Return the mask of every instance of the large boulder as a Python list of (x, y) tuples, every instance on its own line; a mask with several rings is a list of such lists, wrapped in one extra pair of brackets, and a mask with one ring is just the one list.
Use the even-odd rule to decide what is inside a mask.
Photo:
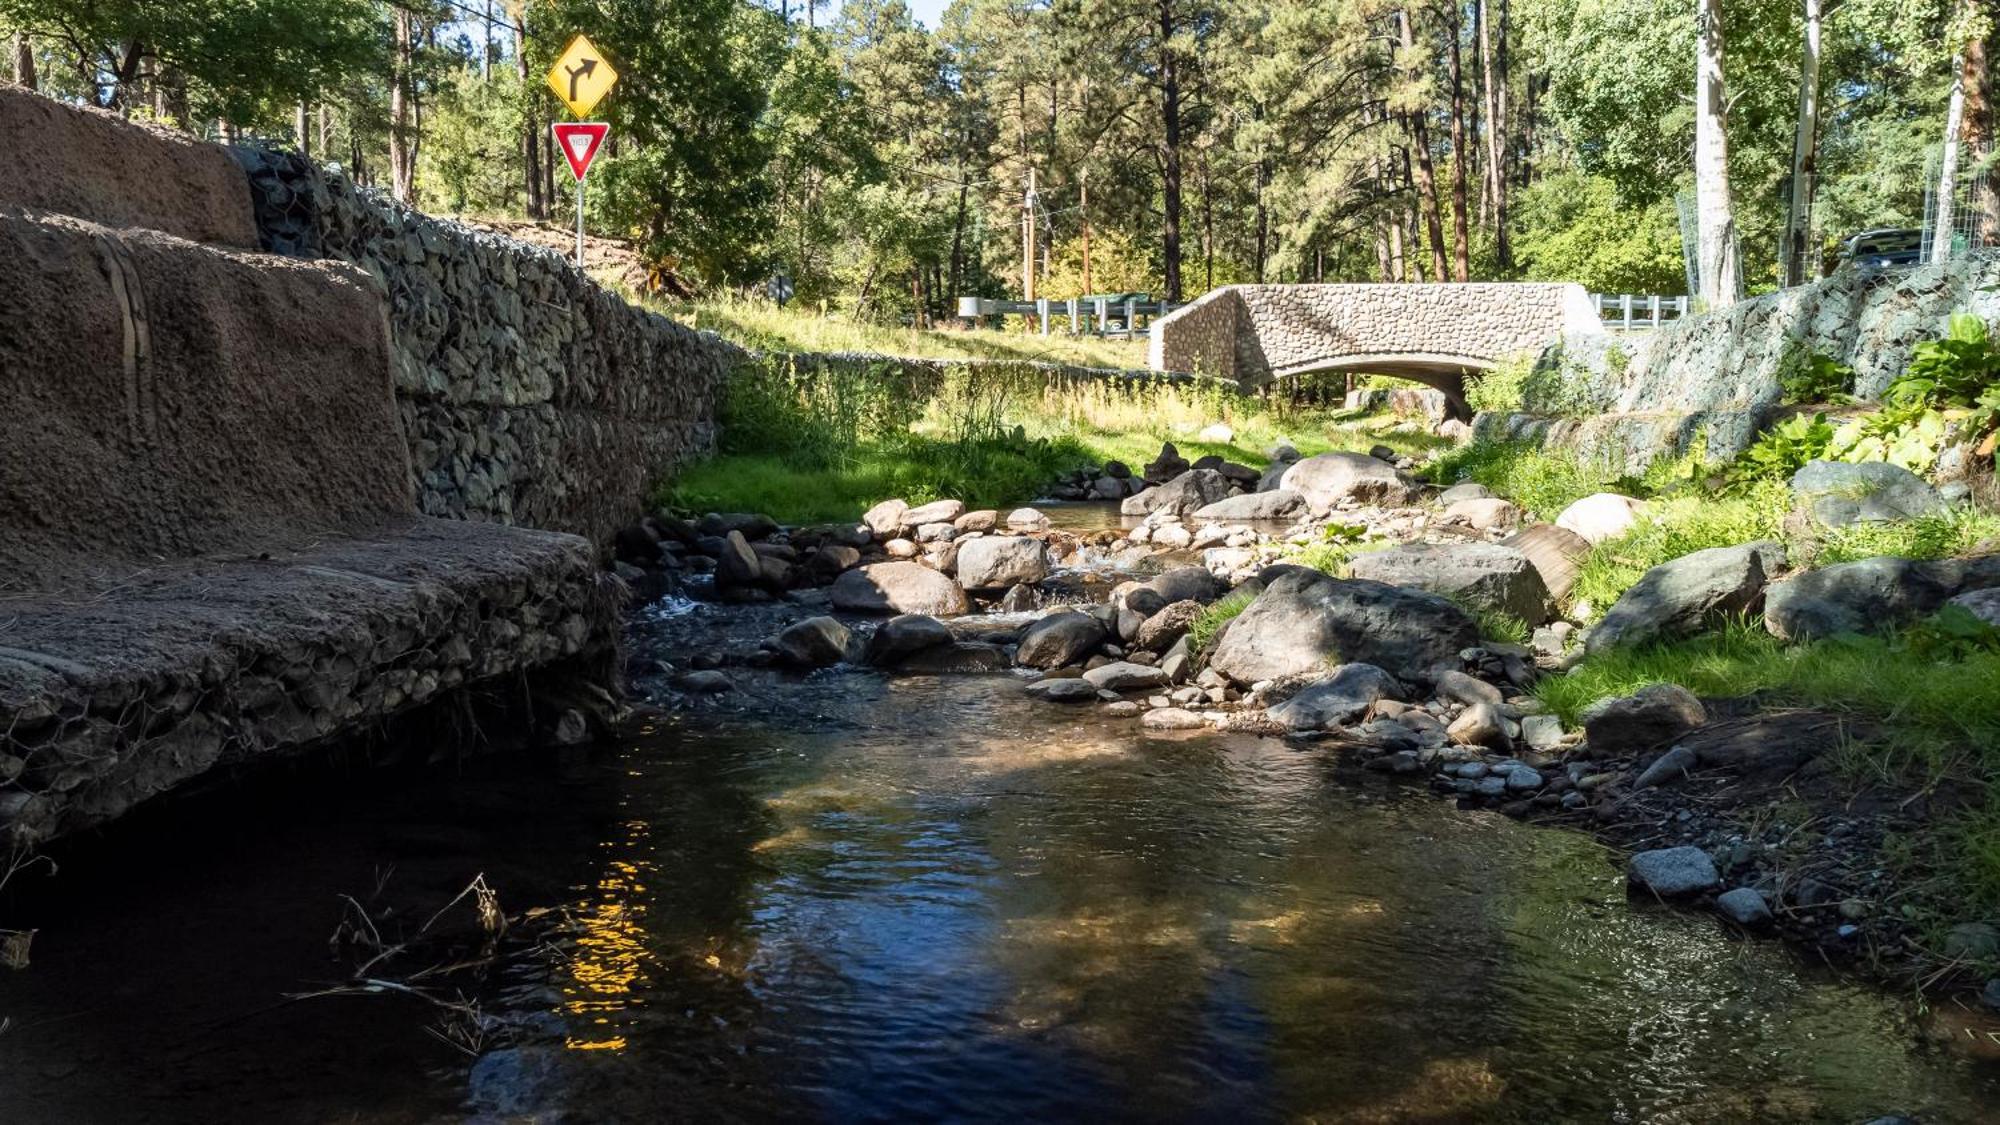
[(782, 661), (795, 667), (816, 668), (833, 665), (845, 659), (851, 639), (848, 628), (832, 617), (818, 616), (795, 623), (782, 631), (771, 645)]
[(1201, 469), (1186, 472), (1165, 483), (1154, 486), (1127, 498), (1121, 503), (1120, 514), (1138, 516), (1162, 512), (1185, 517), (1232, 494), (1232, 484), (1227, 478), (1215, 470)]
[(1814, 460), (1795, 472), (1791, 484), (1794, 495), (1819, 523), (1836, 528), (1867, 522), (1896, 522), (1944, 511), (1948, 507), (1938, 492), (1924, 480), (1903, 467), (1885, 462), (1846, 463)]
[(1195, 511), (1192, 516), (1200, 520), (1223, 522), (1266, 520), (1275, 521), (1290, 520), (1306, 512), (1305, 498), (1294, 492), (1278, 489), (1266, 492), (1257, 492), (1228, 497), (1207, 505)]
[(1581, 716), (1587, 741), (1593, 753), (1602, 756), (1639, 753), (1665, 746), (1707, 722), (1707, 713), (1700, 700), (1684, 687), (1669, 683), (1655, 683), (1643, 687), (1628, 696), (1602, 699), (1588, 707)]
[(995, 589), (1040, 582), (1048, 575), (1050, 568), (1049, 551), (1040, 539), (1022, 536), (982, 536), (964, 541), (959, 546), (956, 562), (956, 570), (960, 584), (967, 589)]
[(949, 577), (918, 563), (902, 561), (893, 561), (866, 565), (846, 571), (829, 587), (831, 602), (835, 608), (854, 612), (954, 616), (967, 613), (968, 603), (964, 590)]
[(1144, 480), (1152, 484), (1159, 484), (1167, 482), (1187, 472), (1190, 466), (1171, 442), (1164, 443), (1159, 457), (1144, 466), (1143, 471)]
[[(1212, 601), (1224, 592), (1224, 585), (1202, 566), (1186, 566), (1168, 570), (1140, 584), (1140, 588), (1158, 597), (1159, 604), (1143, 611), (1149, 615), (1173, 603), (1190, 600), (1205, 603)], [(1129, 591), (1126, 604), (1134, 605)]]
[(1621, 536), (1631, 529), (1647, 506), (1645, 501), (1615, 493), (1597, 493), (1574, 501), (1559, 514), (1555, 521), (1556, 526), (1576, 534), (1593, 545)]
[(1190, 599), (1172, 603), (1149, 617), (1140, 625), (1133, 639), (1135, 647), (1148, 652), (1164, 652), (1183, 636), (1205, 609), (1201, 602)]
[(1551, 524), (1536, 524), (1517, 531), (1501, 542), (1503, 546), (1511, 548), (1526, 556), (1541, 577), (1550, 594), (1559, 604), (1567, 602), (1581, 565), (1592, 549), (1590, 542), (1572, 531)]
[(904, 517), (910, 507), (903, 499), (887, 499), (873, 506), (862, 516), (862, 522), (875, 537), (886, 538), (895, 536), (904, 523)]
[(1363, 663), (1351, 663), (1340, 666), (1331, 676), (1307, 686), (1285, 701), (1270, 708), (1267, 715), (1290, 730), (1321, 730), (1345, 725), (1365, 717), (1374, 704), (1384, 699), (1400, 699), (1402, 690), (1396, 679), (1375, 665)]
[(1509, 547), (1491, 543), (1465, 542), (1445, 544), (1412, 543), (1385, 551), (1360, 553), (1349, 561), (1351, 577), (1434, 592), (1462, 605), (1509, 614), (1534, 627), (1555, 617), (1553, 599), (1539, 572), (1525, 555)]
[(1328, 452), (1298, 461), (1281, 474), (1279, 488), (1299, 494), (1313, 514), (1324, 515), (1346, 502), (1391, 506), (1409, 503), (1421, 492), (1421, 486), (1384, 461), (1360, 453)]
[(1021, 636), (1016, 653), (1016, 662), (1022, 666), (1049, 669), (1080, 663), (1097, 651), (1107, 638), (1106, 627), (1096, 618), (1088, 614), (1066, 610), (1047, 615), (1030, 625)]
[(1956, 593), (1960, 579), (1959, 566), (1953, 561), (1920, 561), (1891, 557), (1878, 557), (1821, 568), (1772, 584), (1766, 593), (1764, 615), (1766, 629), (1783, 641), (1802, 642), (1845, 633), (1868, 633), (1890, 628), (1938, 610)]
[(1358, 662), (1376, 665), (1401, 679), (1427, 681), (1458, 664), (1460, 651), (1478, 644), (1478, 628), (1465, 611), (1439, 595), (1362, 580), (1340, 580), (1304, 568), (1280, 575), (1226, 627), (1214, 643), (1209, 666), (1241, 685), (1320, 671), (1338, 664)]
[(944, 499), (906, 510), (901, 517), (901, 528), (914, 529), (928, 524), (939, 523), (950, 524), (966, 513), (966, 506), (961, 500)]
[(1698, 551), (1652, 568), (1618, 600), (1586, 637), (1586, 649), (1593, 652), (1691, 635), (1733, 617), (1753, 613), (1762, 607), (1769, 576), (1784, 565), (1784, 548), (1775, 541), (1764, 541)]
[(893, 665), (918, 652), (951, 644), (954, 638), (948, 627), (933, 617), (917, 614), (905, 614), (890, 619), (882, 624), (871, 637), (866, 652), (866, 658), (872, 665)]

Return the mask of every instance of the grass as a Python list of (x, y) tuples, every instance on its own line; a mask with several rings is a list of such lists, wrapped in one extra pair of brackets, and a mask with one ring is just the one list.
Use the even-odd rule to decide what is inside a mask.
[[(1989, 628), (1967, 627), (1942, 615), (1892, 636), (1835, 638), (1787, 647), (1749, 619), (1685, 641), (1592, 654), (1566, 675), (1543, 678), (1536, 691), (1542, 703), (1568, 725), (1577, 725), (1584, 709), (1601, 698), (1625, 695), (1649, 683), (1677, 683), (1704, 697), (1735, 697), (1756, 694), (1773, 705), (1813, 707), (1867, 720), (1883, 731), (1877, 742), (1848, 746), (1839, 764), (1851, 771), (1881, 777), (1912, 777), (1919, 782), (1963, 774), (1984, 785), (2000, 774), (2000, 637)], [(2000, 906), (2000, 807), (1990, 797), (1951, 822), (1925, 826), (1932, 862), (1946, 864), (1958, 885), (1986, 908)]]
[(1197, 655), (1207, 650), (1224, 626), (1239, 615), (1255, 600), (1256, 592), (1238, 588), (1204, 608), (1190, 625), (1187, 633), (1189, 652)]
[(856, 456), (837, 465), (817, 468), (797, 466), (773, 456), (725, 455), (698, 464), (683, 472), (663, 498), (665, 504), (691, 511), (744, 511), (765, 513), (789, 524), (851, 520), (882, 499), (900, 497), (915, 505), (943, 498), (959, 499), (975, 508), (1017, 504), (1033, 497), (1060, 474), (1089, 457), (1074, 441), (1018, 446), (1006, 439), (962, 445), (918, 439), (865, 445)]
[(859, 352), (915, 358), (1030, 360), (1143, 371), (1147, 366), (1147, 340), (1123, 340), (1090, 336), (1068, 337), (1055, 327), (1047, 337), (1017, 327), (1002, 330), (920, 329), (849, 320), (796, 306), (782, 309), (769, 302), (724, 298), (658, 306), (662, 312), (691, 327), (709, 330), (741, 345), (763, 351), (806, 352)]

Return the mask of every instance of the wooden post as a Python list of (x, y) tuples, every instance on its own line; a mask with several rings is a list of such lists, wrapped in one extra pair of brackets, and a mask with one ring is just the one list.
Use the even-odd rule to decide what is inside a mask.
[(1034, 211), (1036, 192), (1036, 170), (1030, 167), (1027, 188), (1023, 204), (1023, 247), (1022, 270), (1024, 300), (1033, 301), (1036, 297), (1035, 272), (1035, 257), (1037, 240), (1036, 219)]

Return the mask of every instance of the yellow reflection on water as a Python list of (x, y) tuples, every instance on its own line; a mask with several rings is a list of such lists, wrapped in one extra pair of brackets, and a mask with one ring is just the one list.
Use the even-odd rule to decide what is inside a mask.
[[(645, 913), (643, 871), (640, 865), (624, 859), (612, 859), (594, 886), (596, 899), (577, 910), (575, 950), (567, 966), (569, 981), (563, 986), (565, 1012), (606, 1027), (607, 1035), (567, 1037), (564, 1045), (573, 1050), (622, 1050), (626, 1045), (625, 1037), (609, 1030), (613, 1015), (639, 1002), (637, 987), (648, 959), (642, 921)], [(633, 845), (648, 836), (649, 826), (643, 821), (627, 821), (622, 844)]]

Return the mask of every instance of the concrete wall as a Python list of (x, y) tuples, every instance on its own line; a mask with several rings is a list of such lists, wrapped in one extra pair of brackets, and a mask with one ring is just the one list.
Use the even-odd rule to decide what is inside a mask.
[(1148, 361), (1155, 370), (1192, 371), (1231, 378), (1246, 386), (1258, 386), (1286, 376), (1316, 371), (1357, 370), (1387, 374), (1413, 374), (1483, 368), (1512, 356), (1537, 353), (1563, 333), (1601, 328), (1583, 287), (1569, 284), (1476, 283), (1461, 284), (1239, 285), (1216, 290), (1154, 323)]
[(356, 264), (375, 277), (388, 297), (396, 400), (409, 441), (419, 509), (426, 514), (570, 531), (602, 543), (635, 517), (648, 490), (681, 465), (714, 450), (716, 401), (727, 373), (746, 353), (709, 333), (697, 332), (608, 293), (555, 253), (423, 215), (294, 155), (235, 150), (250, 174), (261, 237), (275, 253), (329, 257)]

